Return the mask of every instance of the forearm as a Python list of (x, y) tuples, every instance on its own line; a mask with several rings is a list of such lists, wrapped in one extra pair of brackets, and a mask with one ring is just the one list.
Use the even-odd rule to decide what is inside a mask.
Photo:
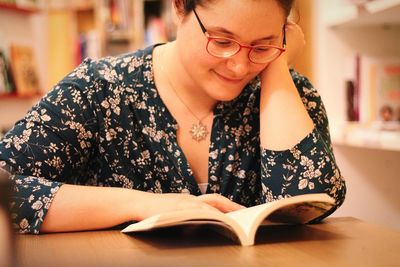
[(130, 189), (103, 187), (95, 187), (71, 185), (63, 185), (54, 198), (41, 227), (40, 232), (60, 232), (101, 229), (113, 226), (129, 221), (140, 221), (151, 216), (165, 212), (184, 209), (197, 210), (203, 209), (226, 212), (233, 211), (244, 207), (218, 194), (209, 194), (198, 197), (193, 195), (176, 193), (162, 194), (158, 194)]
[(313, 130), (313, 123), (302, 101), (290, 74), (287, 64), (283, 59), (279, 58), (271, 63), (263, 73), (261, 79), (260, 118), (260, 138), (262, 147), (271, 150), (284, 150), (293, 147), (308, 134)]
[(121, 188), (82, 186), (64, 184), (59, 190), (53, 200), (41, 226), (40, 232), (52, 232), (73, 231), (99, 229), (110, 227), (132, 220), (136, 220), (139, 212), (140, 199), (140, 195), (145, 193), (140, 191)]

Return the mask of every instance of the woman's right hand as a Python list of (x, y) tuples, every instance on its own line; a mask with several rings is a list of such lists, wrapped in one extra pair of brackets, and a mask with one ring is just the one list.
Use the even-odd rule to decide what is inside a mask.
[(160, 213), (178, 210), (210, 210), (224, 212), (229, 212), (244, 208), (244, 206), (238, 204), (219, 194), (208, 194), (197, 196), (187, 194), (175, 193), (158, 194), (145, 192), (138, 192), (141, 196), (140, 197), (142, 205), (139, 208), (137, 204), (136, 206), (138, 210), (135, 211), (137, 221), (139, 221)]

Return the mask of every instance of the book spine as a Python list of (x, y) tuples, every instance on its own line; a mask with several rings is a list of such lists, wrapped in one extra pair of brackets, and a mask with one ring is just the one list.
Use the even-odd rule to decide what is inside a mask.
[(354, 105), (354, 121), (359, 121), (360, 119), (360, 98), (361, 78), (361, 59), (359, 54), (356, 55), (355, 64), (355, 73), (354, 92), (354, 98), (353, 100), (354, 102), (353, 107)]

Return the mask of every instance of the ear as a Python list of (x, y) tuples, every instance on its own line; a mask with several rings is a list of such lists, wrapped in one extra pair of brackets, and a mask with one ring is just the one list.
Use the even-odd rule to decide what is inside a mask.
[(184, 4), (183, 0), (173, 0), (172, 3), (172, 17), (174, 24), (178, 26), (182, 21), (183, 20), (185, 15)]

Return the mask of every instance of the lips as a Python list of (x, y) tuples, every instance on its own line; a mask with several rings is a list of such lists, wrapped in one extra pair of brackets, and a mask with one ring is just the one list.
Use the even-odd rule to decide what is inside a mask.
[(215, 70), (214, 73), (215, 73), (217, 77), (226, 82), (231, 83), (236, 83), (234, 84), (241, 83), (243, 80), (243, 78), (240, 79), (236, 78), (231, 78), (218, 73)]

